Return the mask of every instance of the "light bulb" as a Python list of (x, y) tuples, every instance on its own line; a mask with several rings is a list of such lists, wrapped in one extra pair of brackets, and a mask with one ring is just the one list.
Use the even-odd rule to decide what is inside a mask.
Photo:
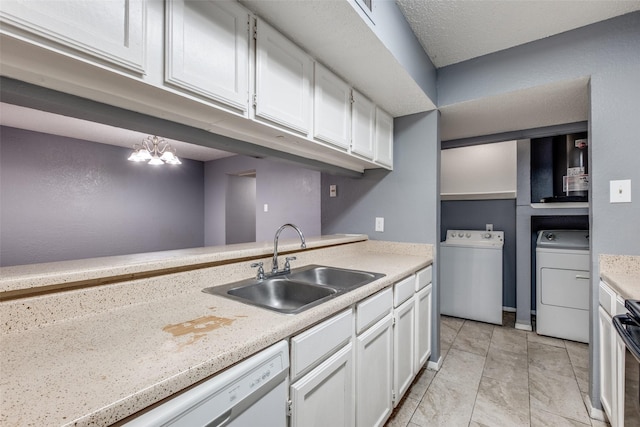
[(160, 158), (162, 160), (168, 163), (170, 163), (176, 158), (172, 152), (170, 151), (165, 151)]
[(143, 148), (138, 151), (138, 155), (141, 161), (151, 160), (152, 158), (152, 156), (148, 150)]
[(151, 158), (151, 159), (148, 163), (148, 164), (153, 165), (161, 165), (165, 163), (156, 155)]

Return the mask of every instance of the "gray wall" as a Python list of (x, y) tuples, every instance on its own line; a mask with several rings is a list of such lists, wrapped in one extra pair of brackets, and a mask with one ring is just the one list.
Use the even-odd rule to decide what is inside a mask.
[[(434, 303), (433, 322), (432, 361), (440, 357), (439, 338), (439, 301), (437, 255), (440, 238), (439, 154), (440, 146), (438, 122), (439, 112), (433, 111), (396, 118), (394, 122), (394, 170), (390, 172), (381, 170), (368, 170), (361, 179), (322, 174), (322, 233), (365, 233), (373, 240), (382, 240), (433, 244), (435, 249), (433, 299)], [(375, 217), (385, 217), (385, 229), (383, 233), (375, 232)], [(329, 198), (329, 187), (336, 183), (338, 196), (334, 198)]]
[[(272, 241), (276, 230), (282, 225), (289, 222), (298, 225), (306, 236), (317, 236), (321, 234), (320, 210), (320, 173), (286, 162), (252, 158), (243, 156), (235, 156), (205, 163), (205, 211), (204, 230), (206, 246), (225, 244), (226, 212), (225, 202), (228, 176), (252, 170), (256, 170), (256, 241), (263, 242)], [(298, 237), (294, 231), (287, 229), (281, 234), (282, 238)], [(268, 204), (268, 212), (264, 212), (263, 204)]]
[[(374, 5), (374, 13), (375, 25), (369, 24), (371, 28), (403, 67), (407, 70), (426, 95), (435, 103), (437, 98), (436, 81), (436, 70), (405, 18), (395, 1), (376, 1)], [(366, 18), (365, 22), (370, 23)]]
[[(637, 166), (640, 146), (637, 142), (637, 130), (634, 125), (640, 113), (640, 11), (493, 54), (440, 69), (438, 75), (438, 94), (439, 106), (443, 106), (505, 93), (512, 91), (584, 76), (590, 76), (590, 129), (591, 203), (590, 207), (591, 223), (592, 288), (590, 348), (590, 396), (594, 405), (599, 407), (599, 348), (597, 318), (599, 268), (598, 257), (602, 253), (640, 255), (640, 233), (638, 222), (640, 215), (640, 170)], [(609, 179), (632, 179), (632, 204), (609, 204)], [(529, 283), (522, 283), (518, 274), (518, 295), (523, 294)], [(518, 296), (518, 317), (520, 321), (520, 298)], [(528, 300), (521, 305), (528, 310)]]
[(180, 167), (154, 167), (127, 161), (130, 149), (5, 127), (0, 129), (0, 265), (5, 266), (203, 246), (203, 163), (184, 159)]
[(505, 231), (505, 238), (503, 252), (503, 307), (516, 308), (516, 202), (514, 198), (505, 200), (477, 200), (441, 201), (441, 240), (445, 240), (447, 229), (475, 229), (484, 230), (487, 224), (493, 224), (493, 230)]

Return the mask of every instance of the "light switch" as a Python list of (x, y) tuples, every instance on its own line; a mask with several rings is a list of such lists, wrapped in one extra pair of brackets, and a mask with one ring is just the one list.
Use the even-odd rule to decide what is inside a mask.
[(631, 203), (631, 180), (611, 180), (610, 183), (610, 203)]
[(329, 196), (332, 197), (336, 197), (337, 195), (337, 185), (330, 185), (329, 190)]
[(264, 204), (263, 208), (264, 212), (268, 212), (268, 204)]
[(376, 217), (375, 220), (375, 231), (378, 232), (384, 232), (384, 218), (382, 217)]

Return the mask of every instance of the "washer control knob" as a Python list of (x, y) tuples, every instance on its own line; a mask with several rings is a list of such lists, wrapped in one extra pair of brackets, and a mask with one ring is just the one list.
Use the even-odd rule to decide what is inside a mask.
[(471, 234), (470, 233), (466, 233), (465, 237), (468, 238), (472, 237), (471, 236)]
[(463, 233), (458, 233), (458, 237), (462, 238), (463, 237)]
[(455, 238), (456, 237), (456, 233), (455, 232), (450, 234), (452, 235), (449, 237)]
[(484, 238), (489, 239), (492, 237), (491, 233), (485, 233), (483, 236)]

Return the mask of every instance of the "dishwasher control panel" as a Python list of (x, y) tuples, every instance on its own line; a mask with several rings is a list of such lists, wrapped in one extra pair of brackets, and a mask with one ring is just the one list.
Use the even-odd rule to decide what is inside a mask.
[[(269, 426), (269, 414), (264, 413), (264, 407), (280, 408), (282, 413), (273, 414), (273, 419), (278, 420), (286, 419), (286, 409), (287, 391), (285, 386), (288, 381), (289, 365), (289, 350), (287, 341), (282, 341), (274, 345), (176, 396), (125, 424), (129, 427), (156, 425), (171, 426), (216, 425), (229, 422), (230, 427), (232, 420), (249, 412), (251, 407), (259, 408), (260, 415)], [(282, 400), (282, 405), (273, 405), (271, 399)], [(266, 399), (270, 399), (261, 405), (261, 400)]]

